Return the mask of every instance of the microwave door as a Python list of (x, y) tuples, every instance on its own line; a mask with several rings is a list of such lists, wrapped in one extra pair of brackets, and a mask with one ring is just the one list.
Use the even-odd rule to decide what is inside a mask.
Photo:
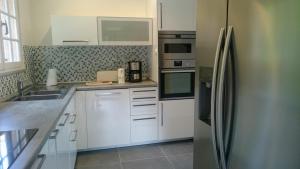
[(162, 39), (160, 43), (160, 54), (162, 55), (162, 59), (164, 60), (171, 59), (195, 59), (195, 40), (193, 39)]

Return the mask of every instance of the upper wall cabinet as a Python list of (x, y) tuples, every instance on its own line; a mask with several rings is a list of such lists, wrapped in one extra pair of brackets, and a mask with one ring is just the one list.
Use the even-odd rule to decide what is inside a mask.
[(52, 28), (52, 37), (53, 45), (98, 45), (97, 32), (97, 17), (95, 16), (52, 16), (51, 22)]
[(158, 28), (159, 30), (180, 31), (196, 31), (196, 0), (158, 0)]
[(104, 17), (98, 17), (98, 35), (99, 45), (152, 45), (152, 19), (148, 18), (126, 18)]

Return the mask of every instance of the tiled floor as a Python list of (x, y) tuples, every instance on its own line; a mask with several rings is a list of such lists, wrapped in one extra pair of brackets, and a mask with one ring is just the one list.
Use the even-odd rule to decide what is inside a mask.
[(79, 153), (77, 158), (76, 169), (193, 169), (193, 143), (190, 141), (186, 141), (184, 142), (179, 142), (159, 144), (122, 148), (81, 153)]

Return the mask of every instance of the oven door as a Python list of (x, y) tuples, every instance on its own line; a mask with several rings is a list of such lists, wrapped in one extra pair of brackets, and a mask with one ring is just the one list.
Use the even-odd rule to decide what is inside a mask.
[(160, 39), (159, 45), (159, 49), (161, 56), (163, 60), (170, 59), (195, 59), (195, 39)]
[(164, 100), (171, 99), (190, 98), (194, 98), (195, 84), (195, 70), (162, 70), (160, 74), (160, 98)]

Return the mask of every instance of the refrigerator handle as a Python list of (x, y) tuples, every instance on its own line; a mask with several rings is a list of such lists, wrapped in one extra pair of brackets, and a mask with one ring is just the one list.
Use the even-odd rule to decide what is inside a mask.
[(212, 134), (212, 138), (214, 153), (215, 158), (217, 162), (217, 167), (220, 168), (220, 156), (219, 147), (217, 143), (218, 141), (217, 137), (216, 119), (216, 95), (218, 79), (218, 74), (220, 58), (222, 47), (223, 42), (225, 34), (225, 28), (221, 28), (218, 41), (216, 53), (215, 57), (213, 75), (212, 84), (211, 103), (211, 122)]
[(221, 163), (222, 169), (227, 169), (227, 161), (225, 153), (224, 133), (224, 129), (223, 131), (224, 125), (224, 105), (224, 98), (225, 78), (225, 74), (228, 61), (228, 57), (230, 48), (231, 38), (233, 30), (233, 28), (231, 25), (228, 29), (227, 35), (225, 43), (224, 51), (222, 60), (221, 64), (220, 79), (218, 91), (218, 96), (217, 100), (218, 104), (217, 111), (217, 133), (218, 133), (217, 137), (219, 142), (220, 150)]

